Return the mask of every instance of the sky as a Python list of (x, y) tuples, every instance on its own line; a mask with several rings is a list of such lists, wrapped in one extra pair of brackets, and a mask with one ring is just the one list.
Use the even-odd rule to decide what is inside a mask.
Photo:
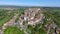
[(60, 0), (0, 0), (0, 5), (11, 5), (24, 6), (53, 6), (60, 7)]

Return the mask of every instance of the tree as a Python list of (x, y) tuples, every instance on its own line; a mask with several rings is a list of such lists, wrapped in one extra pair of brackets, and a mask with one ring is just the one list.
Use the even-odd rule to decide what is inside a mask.
[(4, 30), (4, 34), (24, 34), (24, 31), (19, 30), (17, 27), (8, 27)]

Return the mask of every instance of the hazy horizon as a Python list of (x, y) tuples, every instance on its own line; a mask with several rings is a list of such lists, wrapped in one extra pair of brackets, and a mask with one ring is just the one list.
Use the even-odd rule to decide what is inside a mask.
[(60, 7), (60, 0), (0, 0), (0, 5), (9, 5), (22, 6), (45, 6), (48, 7), (46, 6), (51, 7)]

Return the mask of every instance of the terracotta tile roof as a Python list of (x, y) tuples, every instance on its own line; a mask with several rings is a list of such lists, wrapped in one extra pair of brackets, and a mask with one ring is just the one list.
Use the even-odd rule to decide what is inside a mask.
[(58, 32), (60, 32), (60, 29), (57, 29)]

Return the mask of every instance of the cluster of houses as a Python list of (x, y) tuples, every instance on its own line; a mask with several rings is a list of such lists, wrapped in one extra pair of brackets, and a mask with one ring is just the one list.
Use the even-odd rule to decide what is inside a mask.
[[(26, 29), (27, 25), (34, 25), (38, 23), (44, 23), (42, 22), (45, 17), (40, 8), (27, 8), (24, 13), (25, 14), (22, 14), (19, 18), (18, 24), (22, 27), (23, 30), (23, 28)], [(46, 30), (47, 34), (49, 33), (49, 29), (52, 28), (58, 27), (57, 26), (57, 25), (53, 23), (54, 24), (48, 25), (46, 26), (47, 32)], [(56, 32), (59, 33), (60, 31), (60, 29), (56, 29)], [(26, 22), (24, 26), (23, 24), (24, 20)], [(55, 34), (55, 32), (52, 32), (52, 34)], [(50, 18), (49, 20), (51, 20)]]
[[(49, 24), (47, 24), (45, 26), (46, 27), (46, 32), (47, 32), (47, 34), (60, 34), (60, 28), (52, 21), (51, 17), (49, 20), (50, 20), (50, 22), (52, 21), (52, 23)], [(52, 30), (51, 30), (52, 29)], [(51, 32), (52, 31), (52, 32)]]
[[(40, 8), (29, 8), (25, 10), (24, 14), (21, 15), (20, 17), (20, 20), (22, 20), (22, 21), (24, 20), (27, 21), (27, 24), (30, 24), (30, 25), (35, 25), (35, 23), (37, 23), (40, 22), (43, 18), (44, 15), (42, 14), (42, 11), (40, 10)], [(37, 13), (38, 15), (36, 16)], [(21, 21), (20, 23), (22, 23)], [(39, 14), (38, 13), (39, 13)]]

